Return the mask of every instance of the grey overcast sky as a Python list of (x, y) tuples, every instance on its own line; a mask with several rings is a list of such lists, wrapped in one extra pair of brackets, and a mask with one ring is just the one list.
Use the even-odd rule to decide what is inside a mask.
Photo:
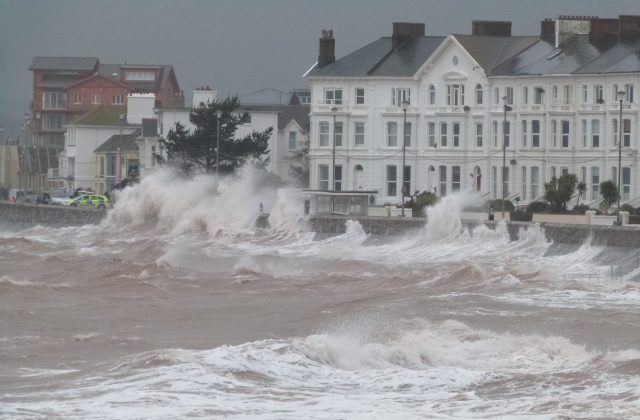
[(623, 14), (640, 14), (640, 0), (0, 0), (0, 124), (5, 125), (5, 135), (17, 136), (23, 114), (29, 110), (32, 75), (28, 68), (34, 56), (83, 56), (96, 57), (106, 63), (172, 64), (181, 86), (189, 98), (193, 88), (208, 84), (222, 95), (246, 93), (268, 87), (289, 91), (294, 87), (307, 87), (301, 76), (317, 59), (319, 37), (322, 29), (333, 29), (336, 40), (336, 56), (340, 57), (380, 37), (391, 35), (393, 21), (425, 22), (427, 34), (470, 33), (472, 20), (511, 20), (513, 35), (538, 34), (541, 19), (562, 14), (613, 17)]

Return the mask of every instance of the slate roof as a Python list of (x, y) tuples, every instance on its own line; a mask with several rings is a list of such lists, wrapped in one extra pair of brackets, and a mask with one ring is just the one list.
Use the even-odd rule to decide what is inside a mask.
[(128, 126), (125, 119), (124, 123), (120, 119), (121, 114), (127, 114), (127, 107), (125, 106), (110, 105), (110, 106), (102, 105), (104, 106), (98, 106), (90, 111), (80, 116), (71, 122), (70, 125), (113, 126)]
[(128, 134), (123, 134), (121, 138), (120, 134), (116, 134), (112, 136), (97, 148), (94, 151), (94, 153), (102, 153), (117, 152), (120, 147), (122, 152), (134, 152), (139, 150), (138, 146), (135, 143), (136, 139), (138, 139), (141, 133), (141, 130), (137, 130), (132, 133)]
[(274, 112), (278, 113), (278, 129), (281, 130), (285, 128), (293, 119), (306, 131), (309, 131), (310, 127), (309, 115), (310, 111), (310, 105), (283, 105), (273, 104), (269, 105), (261, 104), (242, 104), (239, 109), (245, 111), (270, 112)]
[(98, 58), (92, 57), (34, 57), (28, 70), (48, 70), (71, 71), (92, 71), (98, 63)]
[(454, 35), (455, 38), (489, 75), (491, 70), (503, 63), (515, 55), (527, 49), (539, 41), (539, 37), (535, 36), (496, 36), (474, 35)]
[(83, 80), (84, 79), (79, 79), (77, 75), (66, 75), (48, 74), (44, 74), (42, 78), (42, 82), (40, 84), (41, 87), (49, 89), (65, 89), (71, 85), (79, 80)]
[[(482, 67), (488, 76), (516, 76), (535, 75), (621, 73), (640, 72), (640, 37), (630, 40), (620, 41), (617, 33), (596, 35), (575, 35), (557, 48), (536, 36), (513, 36), (453, 35), (463, 47)], [(308, 72), (307, 77), (365, 77), (369, 76), (412, 77), (446, 38), (442, 37), (423, 36), (412, 37), (394, 49), (391, 37), (381, 38), (321, 68), (316, 66)]]
[(500, 76), (546, 75), (553, 74), (587, 74), (640, 72), (640, 37), (627, 41), (619, 41), (617, 34), (608, 34), (597, 37), (586, 35), (576, 35), (563, 43), (556, 49), (553, 45), (540, 40), (530, 48), (515, 56), (492, 71), (489, 75)]
[(446, 38), (441, 36), (424, 36), (422, 37), (411, 37), (394, 49), (392, 37), (383, 37), (335, 61), (320, 68), (316, 66), (308, 73), (306, 77), (342, 77), (387, 76), (408, 77), (413, 76), (442, 42)]

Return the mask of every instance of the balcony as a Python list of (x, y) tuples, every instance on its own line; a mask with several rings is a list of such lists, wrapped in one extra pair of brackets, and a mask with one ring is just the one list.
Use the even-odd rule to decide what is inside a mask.
[(573, 112), (574, 110), (574, 105), (572, 104), (556, 104), (558, 103), (550, 105), (550, 111), (555, 112)]
[(453, 106), (441, 106), (437, 108), (437, 113), (452, 114), (461, 114), (470, 111), (471, 109), (469, 106), (465, 105), (457, 105)]

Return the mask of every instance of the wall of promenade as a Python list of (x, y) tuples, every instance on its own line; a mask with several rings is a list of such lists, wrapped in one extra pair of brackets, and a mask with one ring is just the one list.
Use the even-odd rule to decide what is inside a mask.
[[(580, 244), (588, 240), (594, 245), (640, 248), (640, 228), (631, 225), (615, 226), (567, 224), (543, 222), (538, 224), (543, 228), (546, 238), (555, 242), (563, 243)], [(19, 205), (0, 202), (0, 220), (5, 222), (46, 224), (57, 225), (79, 225), (100, 223), (106, 215), (106, 211), (80, 209), (61, 206), (31, 205)], [(426, 218), (376, 217), (348, 217), (336, 215), (330, 216), (310, 216), (309, 221), (311, 229), (320, 233), (345, 233), (347, 220), (356, 220), (361, 224), (365, 232), (378, 235), (396, 235), (425, 228)], [(520, 229), (526, 229), (532, 224), (528, 222), (507, 222), (508, 231), (512, 240), (517, 240)], [(472, 220), (463, 220), (463, 224), (469, 228), (483, 224), (494, 230), (497, 222)]]
[(74, 225), (97, 224), (105, 217), (106, 211), (102, 210), (80, 209), (65, 206), (45, 205), (13, 204), (5, 202), (0, 202), (0, 221), (16, 223), (29, 223), (59, 225)]
[[(542, 228), (547, 239), (558, 243), (581, 244), (589, 240), (593, 245), (602, 246), (611, 246), (640, 248), (640, 227), (627, 225), (623, 226), (614, 226), (554, 223), (538, 223)], [(396, 235), (425, 228), (426, 218), (415, 218), (359, 217), (350, 217), (349, 219), (359, 221), (366, 233), (384, 235)], [(325, 233), (341, 233), (345, 232), (347, 217), (332, 215), (334, 216), (312, 216), (309, 220), (312, 230)], [(507, 222), (508, 231), (512, 240), (518, 240), (520, 229), (526, 229), (533, 224), (529, 222)], [(494, 230), (497, 222), (489, 221), (463, 220), (463, 226), (472, 227), (482, 224)]]

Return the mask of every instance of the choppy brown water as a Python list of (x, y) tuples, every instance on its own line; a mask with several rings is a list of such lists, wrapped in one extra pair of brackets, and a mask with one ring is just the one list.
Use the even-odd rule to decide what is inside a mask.
[(321, 238), (274, 217), (272, 231), (255, 231), (201, 216), (184, 230), (166, 218), (137, 224), (117, 210), (103, 226), (63, 228), (0, 226), (0, 418), (380, 418), (640, 418), (640, 284), (632, 280), (609, 280), (606, 259), (617, 252), (588, 246), (567, 248), (547, 243), (539, 229), (524, 233), (519, 241), (510, 242), (503, 227), (494, 232), (481, 227), (466, 233), (448, 219), (456, 217), (455, 201), (446, 202), (425, 229), (399, 238), (367, 237), (357, 224), (350, 224), (346, 235)]

